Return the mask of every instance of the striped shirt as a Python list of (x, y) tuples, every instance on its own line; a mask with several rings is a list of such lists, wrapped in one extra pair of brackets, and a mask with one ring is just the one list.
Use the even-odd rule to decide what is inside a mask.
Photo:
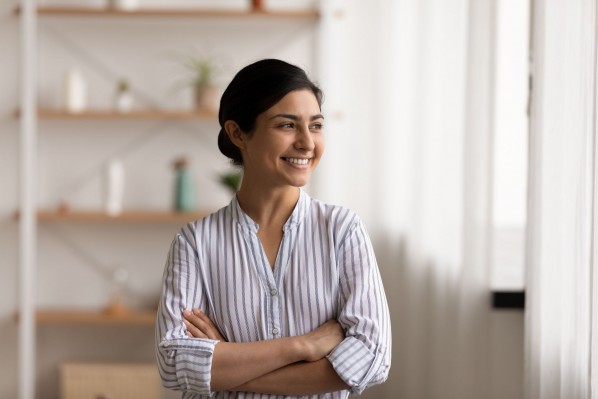
[[(169, 252), (164, 273), (162, 293), (156, 327), (159, 370), (164, 387), (183, 391), (182, 398), (203, 398), (212, 395), (217, 398), (272, 398), (281, 396), (239, 392), (210, 392), (212, 358), (216, 340), (187, 337), (182, 315), (184, 309), (200, 308), (208, 315), (228, 342), (248, 342), (300, 335), (310, 332), (330, 319), (336, 319), (344, 329), (346, 337), (327, 357), (338, 375), (345, 381), (354, 393), (361, 393), (365, 388), (384, 382), (388, 376), (391, 349), (389, 312), (378, 268), (369, 237), (358, 216), (348, 209), (323, 203), (311, 198), (301, 190), (298, 202), (283, 229), (283, 236), (273, 269), (257, 235), (258, 225), (243, 212), (235, 197), (228, 206), (202, 219), (188, 224), (176, 235)], [(347, 398), (350, 390), (307, 396), (311, 398)]]

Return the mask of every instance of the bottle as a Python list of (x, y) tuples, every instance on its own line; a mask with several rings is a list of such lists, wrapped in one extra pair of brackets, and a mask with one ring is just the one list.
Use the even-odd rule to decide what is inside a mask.
[(76, 113), (84, 111), (87, 105), (87, 85), (82, 73), (78, 69), (73, 67), (67, 72), (65, 82), (65, 105), (67, 112)]
[(130, 91), (128, 82), (123, 79), (118, 82), (115, 98), (115, 107), (117, 112), (121, 113), (125, 113), (129, 112), (132, 108), (133, 104), (133, 99)]
[(187, 212), (193, 211), (195, 208), (195, 193), (193, 177), (188, 168), (189, 163), (187, 157), (182, 157), (174, 161), (174, 166), (176, 175), (175, 178), (175, 192), (174, 207), (176, 211)]
[(116, 216), (122, 213), (123, 208), (124, 186), (125, 182), (124, 167), (122, 163), (119, 159), (112, 159), (107, 162), (106, 168), (105, 185), (105, 210), (108, 215), (112, 216)]

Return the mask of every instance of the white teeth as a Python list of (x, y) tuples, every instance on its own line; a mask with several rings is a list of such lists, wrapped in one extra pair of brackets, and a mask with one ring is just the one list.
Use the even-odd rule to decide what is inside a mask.
[(301, 165), (307, 165), (309, 161), (309, 159), (291, 158), (286, 158), (287, 161), (294, 164)]

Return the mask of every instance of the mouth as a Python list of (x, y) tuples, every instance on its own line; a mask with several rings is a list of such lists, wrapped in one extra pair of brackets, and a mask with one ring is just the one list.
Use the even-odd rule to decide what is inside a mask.
[(286, 157), (282, 157), (283, 160), (291, 164), (300, 166), (304, 166), (308, 164), (311, 159), (312, 158), (298, 158)]

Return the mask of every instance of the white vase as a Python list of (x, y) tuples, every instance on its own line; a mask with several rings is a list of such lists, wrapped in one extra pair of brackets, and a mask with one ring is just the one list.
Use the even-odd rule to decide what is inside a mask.
[(125, 178), (124, 167), (121, 160), (115, 159), (111, 159), (106, 163), (105, 180), (105, 210), (108, 215), (115, 216), (123, 212), (123, 205)]
[(110, 3), (113, 8), (120, 10), (126, 11), (130, 11), (135, 10), (139, 8), (139, 1), (137, 0), (111, 0)]
[(71, 68), (67, 73), (65, 81), (65, 107), (68, 112), (76, 113), (84, 111), (87, 106), (87, 85), (83, 74), (76, 68)]
[(133, 97), (129, 91), (120, 91), (116, 94), (115, 103), (115, 107), (117, 112), (121, 113), (125, 113), (129, 112), (132, 108), (133, 104)]

